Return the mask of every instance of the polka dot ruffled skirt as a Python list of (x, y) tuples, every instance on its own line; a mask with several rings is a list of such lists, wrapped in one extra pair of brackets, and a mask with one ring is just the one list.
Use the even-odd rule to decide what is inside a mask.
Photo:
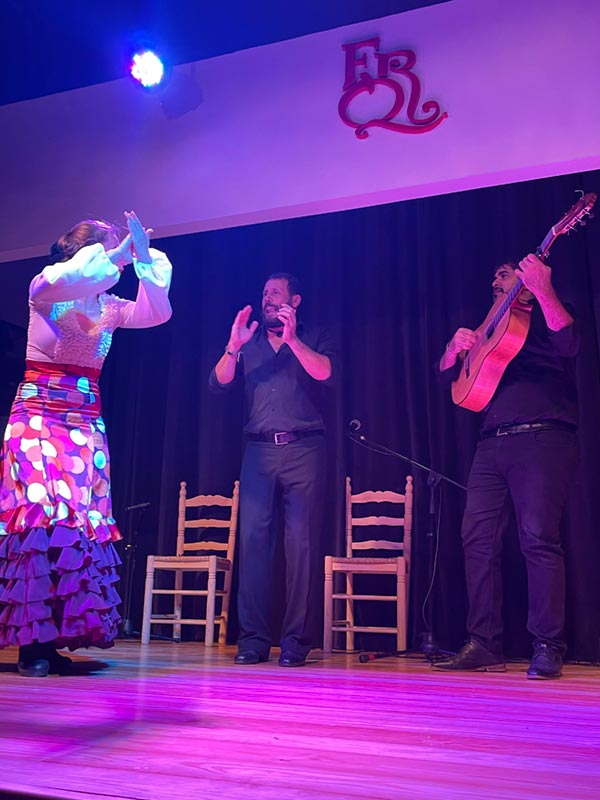
[(57, 647), (110, 647), (118, 632), (120, 599), (115, 588), (120, 560), (112, 542), (121, 538), (112, 515), (108, 448), (102, 417), (96, 371), (81, 368), (28, 362), (25, 377), (18, 390), (5, 433), (0, 468), (0, 647), (51, 642)]

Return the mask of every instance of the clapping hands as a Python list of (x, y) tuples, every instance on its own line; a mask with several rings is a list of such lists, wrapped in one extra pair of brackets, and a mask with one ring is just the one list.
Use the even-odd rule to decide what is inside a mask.
[(121, 271), (129, 264), (132, 263), (134, 257), (139, 261), (143, 263), (151, 263), (151, 257), (149, 251), (149, 244), (150, 236), (153, 232), (152, 228), (145, 229), (138, 218), (134, 211), (129, 212), (123, 212), (127, 222), (128, 233), (120, 243), (115, 247), (106, 252), (111, 261), (117, 265)]
[(126, 211), (124, 214), (127, 221), (127, 226), (129, 231), (128, 238), (130, 238), (132, 255), (139, 261), (143, 263), (151, 263), (151, 258), (149, 252), (150, 235), (154, 232), (151, 228), (145, 229), (135, 213)]

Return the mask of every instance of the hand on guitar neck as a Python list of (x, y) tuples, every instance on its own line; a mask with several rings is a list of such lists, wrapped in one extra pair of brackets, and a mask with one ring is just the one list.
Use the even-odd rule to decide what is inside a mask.
[(518, 267), (514, 270), (514, 274), (519, 278), (527, 289), (535, 296), (544, 295), (554, 291), (552, 286), (551, 275), (551, 268), (534, 254), (529, 254), (519, 262)]
[(545, 318), (548, 328), (554, 332), (573, 324), (574, 320), (558, 298), (552, 284), (552, 269), (532, 253), (521, 260), (518, 267), (514, 273), (539, 303)]

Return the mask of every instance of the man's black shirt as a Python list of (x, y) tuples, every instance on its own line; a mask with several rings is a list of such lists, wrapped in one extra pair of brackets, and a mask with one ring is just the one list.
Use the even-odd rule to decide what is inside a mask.
[[(287, 344), (283, 344), (277, 353), (270, 345), (266, 328), (260, 327), (250, 341), (242, 348), (238, 363), (236, 377), (242, 372), (245, 382), (245, 392), (249, 418), (244, 430), (251, 434), (269, 434), (285, 431), (316, 431), (324, 429), (324, 421), (318, 409), (319, 386), (332, 384), (335, 370), (335, 348), (331, 335), (324, 329), (311, 329), (299, 323), (297, 333), (302, 342), (316, 352), (329, 357), (333, 374), (325, 381), (318, 381), (309, 376)], [(214, 368), (208, 381), (211, 391), (218, 393), (228, 390), (234, 382), (225, 385), (219, 384)]]

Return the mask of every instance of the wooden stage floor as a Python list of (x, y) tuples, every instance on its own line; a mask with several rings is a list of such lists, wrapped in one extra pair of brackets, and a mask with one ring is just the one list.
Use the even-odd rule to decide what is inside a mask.
[(295, 669), (280, 668), (275, 660), (255, 666), (234, 666), (234, 647), (205, 649), (203, 645), (123, 641), (107, 653), (92, 651), (75, 659), (79, 675), (25, 679), (15, 672), (16, 651), (0, 651), (0, 784), (4, 797), (177, 799), (357, 800), (437, 799), (542, 800), (600, 798), (600, 668), (567, 665), (563, 680), (551, 682), (526, 681), (526, 663), (510, 665), (507, 674), (447, 674), (432, 671), (421, 659), (387, 659), (360, 665), (356, 656), (336, 655), (325, 660), (318, 650), (307, 667)]

